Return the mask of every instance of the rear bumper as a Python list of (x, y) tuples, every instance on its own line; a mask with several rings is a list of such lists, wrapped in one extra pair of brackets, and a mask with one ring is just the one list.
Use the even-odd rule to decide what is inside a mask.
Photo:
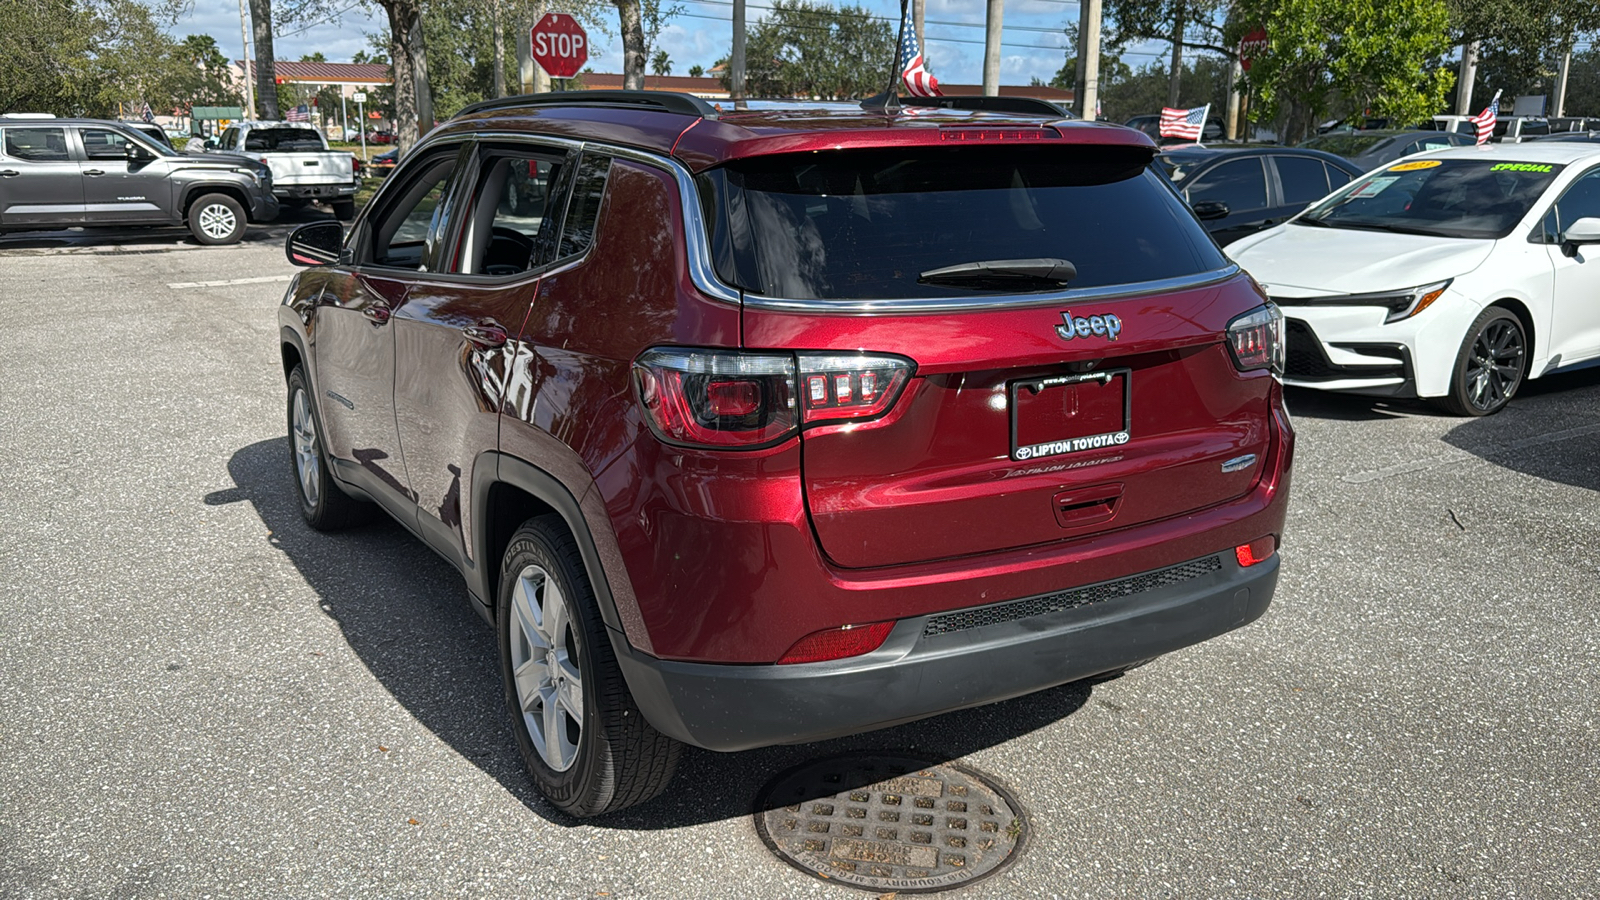
[(1266, 612), (1276, 584), (1280, 557), (1243, 569), (1228, 551), (1176, 566), (1053, 594), (899, 621), (883, 647), (863, 656), (833, 662), (792, 665), (723, 665), (660, 660), (634, 650), (619, 632), (611, 640), (628, 684), (643, 714), (657, 730), (689, 744), (721, 752), (839, 737), (1013, 697), (1110, 671), (1200, 642), (1249, 623)]
[(275, 186), (274, 192), (277, 197), (285, 199), (341, 199), (353, 197), (357, 189), (353, 183)]

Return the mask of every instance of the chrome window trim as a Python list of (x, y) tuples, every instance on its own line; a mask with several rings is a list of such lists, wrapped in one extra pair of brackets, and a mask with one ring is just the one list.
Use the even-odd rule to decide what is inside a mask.
[[(685, 231), (688, 271), (695, 286), (710, 299), (770, 311), (874, 314), (985, 311), (1051, 306), (1088, 300), (1106, 300), (1204, 287), (1233, 278), (1243, 270), (1233, 262), (1221, 268), (1168, 279), (1014, 296), (1000, 303), (995, 295), (954, 298), (898, 298), (848, 301), (781, 298), (745, 292), (719, 281), (712, 262), (709, 233), (702, 216), (697, 189), (690, 171), (679, 161), (637, 148), (523, 132), (486, 131), (468, 133), (477, 141), (499, 140), (560, 146), (582, 151), (588, 149), (660, 169), (672, 176), (678, 188)], [(412, 151), (438, 141), (463, 138), (458, 132), (423, 140)]]

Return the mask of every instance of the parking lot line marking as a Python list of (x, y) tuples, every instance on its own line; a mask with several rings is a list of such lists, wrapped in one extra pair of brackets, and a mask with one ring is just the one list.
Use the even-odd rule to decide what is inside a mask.
[(1346, 475), (1341, 479), (1347, 483), (1361, 484), (1430, 468), (1440, 465), (1476, 458), (1486, 458), (1535, 446), (1563, 441), (1600, 432), (1600, 424), (1576, 427), (1503, 443), (1491, 444), (1470, 448), (1456, 448), (1450, 452), (1419, 460), (1415, 460), (1393, 466)]
[(171, 289), (181, 289), (207, 287), (216, 287), (238, 285), (283, 282), (290, 281), (294, 276), (290, 274), (222, 280), (170, 283), (166, 286)]

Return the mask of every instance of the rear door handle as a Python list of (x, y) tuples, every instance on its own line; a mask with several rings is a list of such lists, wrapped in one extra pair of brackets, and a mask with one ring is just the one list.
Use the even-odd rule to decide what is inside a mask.
[(16, 177), (20, 175), (19, 171), (7, 169), (8, 170), (0, 170), (0, 177)]
[(392, 313), (390, 308), (380, 303), (375, 303), (365, 306), (362, 310), (362, 314), (377, 325), (381, 325), (385, 324), (390, 320)]
[(462, 328), (463, 335), (476, 346), (486, 349), (490, 349), (502, 346), (507, 342), (508, 336), (505, 330), (498, 325), (490, 324), (480, 324)]
[(105, 174), (104, 170), (94, 169), (86, 170), (82, 174), (89, 176), (99, 176)]

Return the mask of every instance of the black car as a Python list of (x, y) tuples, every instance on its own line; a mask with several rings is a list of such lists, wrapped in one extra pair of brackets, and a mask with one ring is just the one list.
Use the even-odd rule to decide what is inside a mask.
[(203, 244), (230, 244), (242, 239), (248, 222), (272, 222), (280, 208), (272, 192), (272, 174), (265, 165), (237, 156), (181, 155), (122, 123), (83, 119), (4, 119), (0, 121), (0, 232), (47, 230), (76, 226), (188, 225), (195, 238)]
[(1327, 152), (1277, 146), (1233, 146), (1219, 147), (1188, 146), (1164, 150), (1156, 159), (1202, 220), (1219, 246), (1283, 222), (1364, 172), (1353, 163)]
[(1456, 133), (1412, 130), (1371, 130), (1357, 131), (1329, 132), (1299, 144), (1299, 148), (1324, 151), (1347, 159), (1363, 172), (1371, 170), (1405, 156), (1426, 151), (1474, 144), (1474, 137)]

